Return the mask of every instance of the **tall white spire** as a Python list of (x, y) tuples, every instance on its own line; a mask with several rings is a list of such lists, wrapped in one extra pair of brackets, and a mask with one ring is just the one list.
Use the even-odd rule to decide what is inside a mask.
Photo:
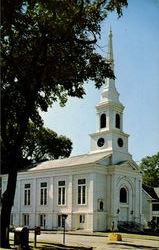
[(114, 70), (114, 65), (113, 52), (112, 37), (112, 31), (110, 26), (110, 29), (108, 37), (108, 45), (107, 56), (107, 60), (110, 64), (111, 62), (112, 70)]
[[(115, 81), (114, 79), (106, 78), (106, 80), (104, 88), (102, 93), (101, 94), (101, 102), (110, 102), (119, 103), (119, 94), (116, 89), (115, 85)], [(111, 68), (114, 72), (114, 65), (113, 50), (112, 33), (111, 26), (109, 31), (108, 38), (108, 43), (107, 54), (106, 61), (111, 64)]]

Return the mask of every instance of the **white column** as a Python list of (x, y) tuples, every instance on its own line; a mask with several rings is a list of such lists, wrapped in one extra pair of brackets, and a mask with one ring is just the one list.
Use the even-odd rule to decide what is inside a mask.
[(93, 173), (89, 175), (89, 180), (88, 191), (87, 196), (88, 194), (88, 214), (89, 212), (88, 221), (89, 219), (88, 223), (90, 227), (90, 229), (91, 231), (96, 230), (96, 221), (94, 217), (95, 216), (94, 213), (97, 209), (96, 191), (96, 175), (97, 174)]
[(50, 209), (49, 209), (52, 214), (53, 212), (53, 203), (54, 199), (53, 190), (53, 177), (50, 177), (49, 182), (49, 188), (50, 186), (49, 191), (48, 189), (50, 204), (49, 202)]
[(109, 221), (109, 228), (111, 227), (113, 220), (114, 222), (114, 230), (117, 230), (117, 224), (118, 214), (117, 216), (118, 203), (117, 205), (118, 200), (116, 196), (117, 195), (116, 190), (116, 183), (117, 175), (116, 177), (113, 173), (111, 176), (111, 183), (110, 187), (111, 187), (110, 191), (110, 195), (111, 211)]
[(19, 226), (23, 225), (22, 224), (22, 217), (21, 212), (22, 208), (21, 210), (23, 203), (23, 198), (24, 196), (22, 192), (24, 192), (24, 190), (22, 186), (22, 182), (23, 181), (19, 180), (19, 187), (18, 185), (19, 191), (19, 202), (18, 206), (19, 214), (18, 212), (19, 217), (18, 215), (19, 219), (18, 217), (19, 222)]
[(73, 213), (72, 215), (73, 209), (73, 177), (71, 174), (68, 178), (68, 189), (65, 190), (67, 190), (66, 199), (68, 211), (68, 216), (67, 220), (68, 224), (68, 229), (71, 230), (73, 229)]
[(142, 213), (142, 183), (140, 179), (139, 182), (139, 194), (140, 204), (139, 202), (140, 206), (140, 216)]
[(16, 185), (17, 193), (17, 202), (16, 200), (17, 204), (17, 208), (16, 219), (16, 224), (17, 226), (20, 225), (20, 214), (21, 200), (22, 199), (21, 196), (22, 198), (20, 185), (21, 181), (19, 180), (18, 180)]
[(34, 223), (33, 221), (34, 226), (37, 226), (38, 225), (36, 220), (37, 206), (37, 180), (35, 177), (33, 180), (33, 185), (32, 196), (32, 200), (33, 206), (32, 204), (33, 209), (33, 213)]
[(97, 203), (95, 198), (96, 196), (96, 183), (97, 185), (96, 180), (96, 175), (97, 174), (94, 173), (90, 174), (90, 178), (88, 197), (88, 203), (89, 207), (88, 207), (90, 212), (96, 211), (97, 209)]

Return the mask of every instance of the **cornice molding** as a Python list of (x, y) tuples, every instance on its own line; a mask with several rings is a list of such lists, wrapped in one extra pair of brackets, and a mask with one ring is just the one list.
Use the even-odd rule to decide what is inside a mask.
[(102, 134), (106, 134), (104, 135), (109, 134), (115, 134), (119, 136), (122, 136), (129, 137), (129, 134), (128, 134), (116, 129), (108, 129), (110, 130), (105, 130), (99, 131), (89, 134), (89, 136), (95, 136), (99, 135), (100, 136)]
[(112, 107), (116, 109), (116, 110), (123, 111), (125, 107), (126, 106), (124, 106), (120, 103), (109, 102), (103, 101), (104, 102), (100, 102), (96, 105), (96, 109), (99, 110), (102, 108)]

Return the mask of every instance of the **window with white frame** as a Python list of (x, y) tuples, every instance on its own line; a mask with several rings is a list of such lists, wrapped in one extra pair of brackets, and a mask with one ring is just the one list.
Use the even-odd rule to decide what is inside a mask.
[(23, 214), (23, 225), (25, 226), (29, 226), (29, 214)]
[(39, 223), (40, 227), (44, 227), (45, 229), (46, 223), (46, 215), (44, 214), (40, 214), (39, 217)]
[(79, 179), (78, 182), (78, 204), (82, 204), (80, 205), (86, 204), (86, 179)]
[(58, 184), (58, 205), (65, 205), (65, 199), (66, 201), (65, 195), (66, 197), (66, 192), (65, 181), (59, 181)]
[(47, 182), (42, 182), (40, 185), (40, 205), (47, 205)]
[(24, 187), (24, 205), (30, 205), (30, 184), (28, 183), (29, 184), (25, 184)]

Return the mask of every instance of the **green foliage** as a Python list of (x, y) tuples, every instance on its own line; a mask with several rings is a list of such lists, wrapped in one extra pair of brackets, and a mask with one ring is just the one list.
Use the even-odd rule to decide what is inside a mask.
[(143, 183), (146, 185), (153, 187), (159, 187), (159, 151), (158, 153), (152, 156), (148, 156), (142, 159), (140, 165), (141, 168), (143, 172)]
[(70, 154), (72, 149), (72, 143), (69, 139), (64, 136), (59, 136), (53, 131), (49, 129), (44, 127), (36, 128), (31, 122), (29, 125), (29, 129), (25, 136), (23, 146), (22, 145), (23, 157), (25, 159), (27, 159), (28, 163), (34, 163), (42, 161), (60, 158), (69, 157)]
[(114, 78), (113, 73), (109, 64), (106, 60), (96, 53), (97, 40), (100, 36), (100, 31), (101, 23), (110, 11), (116, 10), (119, 17), (122, 15), (122, 7), (127, 5), (127, 0), (75, 0), (46, 0), (36, 0), (32, 1), (28, 0), (2, 0), (1, 21), (1, 55), (2, 81), (1, 88), (2, 110), (2, 122), (1, 126), (2, 134), (2, 165), (8, 165), (8, 169), (21, 164), (23, 157), (22, 151), (24, 138), (28, 128), (29, 121), (32, 121), (37, 127), (41, 127), (43, 123), (39, 111), (46, 111), (55, 101), (59, 101), (61, 105), (65, 104), (68, 96), (83, 98), (85, 93), (84, 84), (86, 81), (91, 80), (95, 82), (95, 86), (99, 88), (105, 81), (105, 77)]
[(1, 43), (2, 57), (1, 61), (2, 73), (2, 141), (7, 160), (14, 156), (16, 151), (18, 154), (18, 160), (22, 157), (21, 149), (25, 134), (30, 120), (38, 126), (42, 126), (43, 123), (38, 110), (47, 111), (54, 101), (59, 101), (63, 106), (66, 102), (68, 96), (75, 96), (81, 98), (85, 95), (84, 83), (89, 80), (95, 81), (95, 87), (100, 87), (105, 81), (106, 77), (114, 78), (114, 76), (109, 64), (100, 55), (95, 52), (97, 40), (100, 35), (100, 27), (101, 23), (110, 11), (117, 10), (118, 16), (122, 16), (122, 7), (128, 5), (126, 0), (93, 1), (73, 0), (53, 0), (36, 0), (32, 1), (28, 0), (3, 0), (2, 3)]

